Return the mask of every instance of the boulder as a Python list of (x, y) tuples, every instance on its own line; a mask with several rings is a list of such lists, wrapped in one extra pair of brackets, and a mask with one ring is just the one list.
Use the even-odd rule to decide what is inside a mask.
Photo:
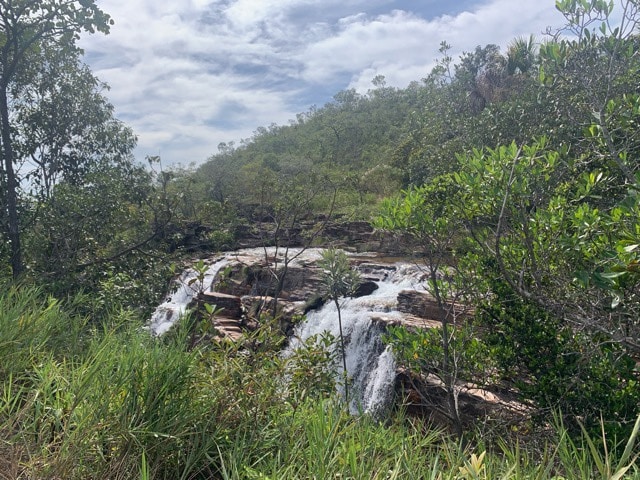
[(369, 280), (363, 280), (358, 286), (353, 294), (353, 298), (357, 298), (370, 295), (379, 288), (376, 282)]
[(440, 310), (436, 301), (432, 296), (425, 292), (421, 292), (413, 290), (404, 290), (399, 293), (397, 298), (398, 308), (399, 311), (405, 313), (428, 319), (439, 320), (441, 316)]
[(304, 305), (303, 314), (307, 315), (306, 314), (311, 311), (315, 310), (319, 310), (326, 303), (326, 299), (323, 295), (317, 294), (307, 299)]
[[(400, 312), (416, 316), (425, 319), (440, 321), (442, 313), (435, 298), (426, 292), (411, 290), (404, 290), (399, 293), (397, 298), (398, 308)], [(454, 311), (457, 316), (467, 318), (471, 315), (471, 311), (465, 306), (458, 304), (454, 304)]]

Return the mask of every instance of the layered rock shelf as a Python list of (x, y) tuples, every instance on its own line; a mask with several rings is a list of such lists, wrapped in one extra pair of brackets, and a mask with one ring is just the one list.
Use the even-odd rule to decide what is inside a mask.
[[(208, 303), (220, 311), (212, 317), (213, 326), (220, 336), (237, 339), (242, 331), (256, 329), (262, 313), (276, 313), (285, 333), (290, 334), (296, 321), (310, 311), (321, 308), (326, 299), (322, 297), (322, 273), (316, 265), (321, 256), (321, 250), (317, 249), (285, 249), (276, 250), (249, 249), (227, 254), (224, 267), (217, 272), (210, 287), (196, 298), (200, 304)], [(436, 301), (424, 291), (423, 284), (424, 277), (414, 266), (412, 272), (414, 279), (415, 290), (401, 290), (394, 302), (376, 307), (381, 312), (371, 316), (373, 322), (385, 325), (405, 325), (412, 328), (431, 328), (439, 326), (439, 310)], [(404, 275), (397, 270), (411, 268), (411, 264), (392, 258), (379, 257), (372, 253), (351, 256), (352, 265), (360, 272), (362, 280), (353, 297), (370, 297), (392, 275)]]
[(426, 292), (413, 290), (403, 290), (398, 295), (398, 310), (405, 313), (421, 318), (432, 320), (440, 320), (444, 312), (452, 319), (468, 318), (472, 313), (468, 306), (457, 303), (450, 305), (445, 305), (444, 310), (440, 308), (436, 299)]

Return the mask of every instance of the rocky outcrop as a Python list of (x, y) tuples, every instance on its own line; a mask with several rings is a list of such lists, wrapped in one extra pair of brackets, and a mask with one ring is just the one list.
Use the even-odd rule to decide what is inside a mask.
[[(260, 248), (226, 255), (225, 266), (219, 270), (214, 279), (212, 290), (201, 295), (199, 302), (217, 306), (221, 311), (217, 316), (236, 321), (233, 326), (225, 320), (224, 324), (216, 325), (216, 329), (231, 337), (235, 335), (235, 327), (251, 330), (256, 328), (263, 319), (262, 315), (276, 313), (283, 331), (289, 333), (302, 316), (323, 306), (327, 299), (323, 296), (322, 273), (316, 263), (321, 257), (321, 250), (308, 249), (298, 256), (299, 250), (271, 249), (266, 251)], [(439, 326), (440, 312), (436, 301), (424, 291), (412, 290), (402, 290), (395, 301), (391, 298), (388, 305), (381, 306), (379, 314), (374, 315), (373, 322), (385, 325), (405, 325), (412, 328), (431, 328)], [(396, 274), (399, 259), (354, 254), (350, 259), (361, 275), (362, 280), (352, 297), (366, 297), (372, 295), (387, 278)], [(425, 280), (417, 269), (413, 282), (419, 285)], [(397, 311), (404, 313), (400, 318), (397, 313), (388, 315), (383, 312)], [(461, 315), (466, 314), (461, 308), (455, 311)], [(281, 289), (278, 288), (278, 278), (281, 278)], [(363, 225), (360, 233), (368, 231)], [(285, 262), (285, 251), (288, 256)]]
[(430, 295), (424, 292), (420, 292), (411, 290), (403, 290), (398, 295), (398, 310), (404, 313), (410, 314), (422, 318), (437, 320), (441, 318), (441, 312), (435, 299)]
[[(510, 425), (521, 425), (530, 420), (532, 412), (532, 406), (520, 402), (515, 392), (498, 388), (490, 389), (463, 382), (458, 382), (455, 387), (457, 395), (457, 404), (463, 428), (474, 428), (477, 424), (477, 418), (484, 418), (488, 425), (492, 424), (497, 427), (509, 429)], [(447, 393), (442, 380), (434, 375), (428, 375), (418, 376), (404, 369), (400, 369), (396, 377), (395, 391), (399, 393), (399, 400), (407, 414), (427, 418), (435, 425), (444, 429), (451, 429), (451, 423), (447, 414), (449, 407)]]
[(295, 316), (303, 314), (303, 308), (304, 304), (301, 302), (295, 302), (285, 301), (280, 298), (277, 302), (274, 297), (268, 296), (245, 296), (241, 298), (245, 316), (250, 319), (258, 319), (262, 313), (272, 315), (275, 307), (275, 316), (291, 319)]
[(330, 241), (332, 245), (344, 247), (348, 247), (357, 251), (367, 250), (371, 248), (377, 248), (380, 243), (380, 235), (376, 233), (369, 222), (359, 221), (353, 221), (349, 222), (331, 222), (323, 231), (321, 236)]
[[(398, 311), (426, 319), (440, 321), (443, 313), (440, 308), (435, 298), (428, 293), (414, 290), (403, 290), (398, 295)], [(465, 306), (458, 304), (453, 304), (453, 312), (457, 318), (468, 318), (472, 312)], [(444, 305), (446, 310), (450, 309), (452, 305)]]
[(376, 231), (368, 221), (351, 221), (338, 216), (328, 220), (322, 216), (302, 220), (294, 228), (290, 228), (285, 232), (280, 231), (276, 233), (276, 226), (273, 222), (273, 217), (266, 215), (257, 216), (249, 215), (247, 223), (238, 225), (235, 229), (234, 236), (237, 248), (272, 247), (277, 243), (280, 247), (302, 247), (320, 243), (359, 252), (372, 251), (391, 253), (400, 253), (405, 251), (406, 239), (399, 241), (398, 237), (384, 232)]
[(321, 279), (317, 268), (312, 264), (301, 266), (288, 266), (285, 273), (283, 266), (277, 267), (271, 262), (267, 265), (263, 260), (257, 260), (253, 263), (247, 264), (240, 259), (236, 262), (232, 262), (223, 272), (219, 273), (214, 281), (217, 292), (238, 296), (275, 296), (278, 285), (278, 278), (284, 278), (279, 297), (291, 301), (305, 301), (320, 290)]

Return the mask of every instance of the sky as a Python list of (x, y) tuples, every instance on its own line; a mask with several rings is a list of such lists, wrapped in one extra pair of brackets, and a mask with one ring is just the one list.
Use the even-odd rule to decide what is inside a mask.
[(541, 41), (548, 27), (556, 28), (564, 22), (552, 0), (126, 0), (96, 0), (99, 7), (111, 16), (115, 23), (109, 35), (84, 35), (80, 43), (85, 51), (85, 60), (98, 78), (111, 86), (105, 94), (115, 108), (116, 116), (132, 128), (139, 138), (135, 156), (141, 162), (148, 156), (160, 155), (164, 166), (185, 166), (202, 163), (218, 152), (218, 145), (250, 138), (259, 126), (284, 125), (313, 106), (321, 107), (342, 90), (353, 88), (363, 94), (372, 87), (371, 79), (382, 74), (388, 86), (402, 88), (427, 76), (439, 56), (438, 50), (442, 41), (449, 42), (454, 60), (462, 53), (490, 43), (505, 47), (516, 37), (533, 34)]

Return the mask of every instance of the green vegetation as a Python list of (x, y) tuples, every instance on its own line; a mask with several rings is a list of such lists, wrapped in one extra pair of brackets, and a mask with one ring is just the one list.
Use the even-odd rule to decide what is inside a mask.
[[(108, 33), (110, 18), (91, 0), (76, 2), (9, 0), (0, 9), (0, 317), (0, 478), (224, 478), (616, 479), (640, 477), (637, 446), (640, 412), (640, 54), (638, 1), (624, 0), (617, 15), (613, 3), (599, 0), (558, 0), (557, 9), (567, 19), (566, 29), (541, 41), (533, 37), (514, 39), (503, 54), (497, 45), (480, 46), (454, 60), (445, 41), (436, 67), (425, 78), (402, 89), (389, 87), (377, 76), (368, 92), (340, 91), (328, 105), (300, 114), (290, 125), (262, 127), (240, 145), (224, 144), (203, 166), (165, 171), (157, 156), (138, 166), (131, 155), (136, 136), (115, 118), (101, 84), (84, 64), (75, 40), (81, 31)], [(270, 292), (278, 299), (291, 261), (289, 246), (329, 245), (328, 227), (354, 220), (370, 222), (378, 229), (398, 234), (398, 249), (425, 263), (427, 288), (435, 300), (442, 328), (422, 332), (394, 326), (385, 336), (424, 407), (442, 407), (449, 431), (397, 405), (382, 421), (348, 416), (335, 393), (329, 368), (343, 339), (313, 338), (288, 359), (278, 355), (284, 341), (274, 309), (244, 343), (196, 341), (188, 318), (163, 339), (152, 338), (142, 327), (180, 263), (201, 253), (237, 247), (250, 241), (259, 246), (273, 245), (286, 251), (282, 267), (272, 266)], [(517, 425), (486, 418), (463, 419), (458, 404), (460, 383), (507, 392), (531, 411), (531, 418)], [(356, 279), (343, 258), (330, 249), (325, 257), (327, 291), (337, 307)], [(423, 389), (425, 377), (439, 379), (446, 403), (432, 406)]]
[[(489, 445), (477, 440), (462, 450), (453, 439), (419, 419), (409, 418), (397, 412), (384, 424), (367, 417), (350, 417), (332, 397), (332, 381), (321, 373), (332, 357), (319, 354), (327, 345), (310, 343), (287, 361), (277, 356), (277, 332), (267, 325), (255, 334), (262, 347), (255, 351), (232, 344), (186, 351), (183, 331), (164, 341), (152, 338), (127, 314), (112, 315), (99, 327), (89, 328), (81, 317), (67, 313), (54, 299), (42, 301), (42, 291), (7, 287), (0, 296), (0, 354), (3, 359), (0, 404), (0, 467), (2, 478), (63, 478), (67, 479), (140, 478), (218, 478), (229, 479), (264, 478), (452, 478), (595, 478), (622, 478), (622, 473), (638, 479), (634, 443), (620, 443), (614, 451), (602, 452), (597, 439), (586, 434), (572, 438), (559, 422), (551, 439), (540, 450), (530, 451), (516, 445)], [(283, 384), (285, 370), (293, 380)]]
[(326, 296), (335, 304), (338, 316), (338, 320), (340, 339), (340, 345), (343, 368), (343, 377), (345, 393), (345, 403), (349, 406), (349, 377), (346, 360), (345, 349), (345, 339), (343, 331), (340, 299), (353, 294), (356, 290), (360, 282), (360, 277), (358, 273), (350, 267), (349, 261), (344, 251), (332, 249), (328, 249), (323, 251), (321, 260), (318, 265), (322, 270), (322, 287)]

